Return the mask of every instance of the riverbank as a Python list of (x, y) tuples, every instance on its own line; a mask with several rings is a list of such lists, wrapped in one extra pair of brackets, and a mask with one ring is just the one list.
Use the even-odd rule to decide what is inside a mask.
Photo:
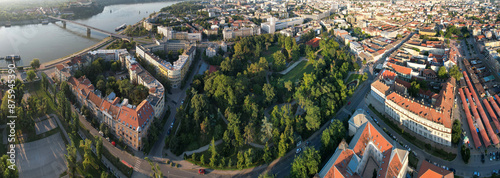
[[(23, 25), (40, 24), (41, 24), (43, 20), (38, 19), (34, 19), (32, 20), (15, 21), (0, 21), (0, 27), (3, 26), (5, 26), (10, 23), (11, 26)], [(8, 28), (7, 26), (6, 28)]]

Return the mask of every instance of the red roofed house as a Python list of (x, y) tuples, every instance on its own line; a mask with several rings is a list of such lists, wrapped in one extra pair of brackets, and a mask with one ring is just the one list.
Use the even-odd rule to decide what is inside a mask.
[(405, 175), (407, 170), (409, 153), (407, 150), (396, 148), (396, 145), (391, 144), (392, 140), (386, 139), (386, 135), (379, 131), (371, 124), (370, 119), (367, 119), (368, 121), (364, 123), (356, 129), (357, 131), (349, 145), (343, 140), (333, 155), (317, 175), (319, 177), (323, 178), (366, 177), (372, 177), (374, 171), (376, 171), (377, 177), (384, 178), (403, 178)]
[(317, 37), (315, 38), (314, 38), (306, 42), (306, 45), (308, 45), (314, 48), (317, 48), (319, 45), (319, 41), (320, 43), (321, 38)]
[(406, 80), (409, 81), (411, 80), (411, 75), (412, 69), (407, 67), (406, 67), (391, 63), (387, 63), (387, 66), (391, 67), (398, 75), (400, 77), (404, 79), (408, 79)]
[(427, 161), (422, 161), (422, 163), (418, 172), (418, 174), (417, 178), (454, 178), (454, 173), (451, 171), (449, 171), (430, 163)]

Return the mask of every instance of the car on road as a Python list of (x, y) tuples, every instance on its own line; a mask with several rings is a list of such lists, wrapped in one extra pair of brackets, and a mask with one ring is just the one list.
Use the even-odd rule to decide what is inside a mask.
[(302, 150), (302, 148), (297, 148), (296, 150), (296, 154), (300, 153)]
[(200, 174), (205, 174), (205, 169), (199, 169), (198, 172)]
[(309, 146), (310, 145), (310, 141), (306, 141), (305, 146)]
[(176, 102), (172, 100), (172, 104), (173, 102), (176, 106), (177, 104), (177, 102)]
[(170, 126), (171, 129), (174, 125), (174, 122), (172, 122)]
[(349, 105), (352, 103), (349, 101), (348, 104)]
[(181, 103), (182, 105), (184, 102), (184, 100), (182, 100)]
[(170, 135), (171, 131), (171, 128), (169, 128), (167, 132), (167, 135)]
[(474, 172), (474, 176), (480, 176), (480, 173), (478, 172)]

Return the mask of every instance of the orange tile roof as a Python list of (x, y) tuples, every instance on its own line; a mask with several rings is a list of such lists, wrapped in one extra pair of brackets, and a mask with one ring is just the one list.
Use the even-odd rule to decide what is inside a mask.
[(65, 68), (64, 67), (62, 64), (57, 64), (59, 65), (56, 65), (57, 70), (59, 70), (59, 71)]
[(448, 128), (451, 128), (451, 120), (450, 115), (444, 113), (436, 110), (436, 109), (429, 107), (426, 106), (416, 101), (406, 98), (395, 92), (393, 92), (387, 96), (387, 99), (395, 103), (401, 107), (421, 117), (426, 119), (443, 125)]
[(384, 77), (382, 78), (387, 79), (394, 80), (396, 76), (396, 73), (393, 72), (389, 70), (384, 70), (382, 74), (381, 73), (381, 77)]
[(375, 81), (370, 85), (374, 88), (385, 95), (388, 95), (388, 92), (390, 88), (389, 86), (383, 83), (378, 80)]
[(391, 63), (387, 63), (387, 65), (393, 68), (396, 72), (407, 75), (411, 75), (412, 70), (411, 69), (411, 68), (406, 67)]
[(90, 101), (96, 105), (98, 109), (99, 107), (100, 109), (103, 100), (98, 96), (95, 93), (91, 92), (90, 92), (88, 97)]
[(418, 172), (419, 173), (417, 177), (418, 178), (453, 178), (454, 176), (453, 172), (444, 169), (436, 166), (426, 161), (422, 161), (422, 163)]
[(149, 120), (152, 121), (154, 113), (154, 111), (152, 107), (148, 101), (147, 100), (143, 100), (137, 107), (136, 109), (133, 109), (126, 106), (122, 106), (121, 109), (120, 113), (118, 116), (119, 122), (126, 123), (129, 127), (133, 127), (137, 128), (145, 123)]

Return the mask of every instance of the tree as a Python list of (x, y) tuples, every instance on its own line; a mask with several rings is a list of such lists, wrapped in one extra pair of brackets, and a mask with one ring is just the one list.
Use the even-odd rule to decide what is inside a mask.
[(254, 53), (255, 57), (258, 58), (259, 58), (262, 50), (261, 49), (260, 45), (256, 45), (256, 47)]
[(292, 168), (290, 173), (290, 177), (294, 178), (311, 177), (318, 172), (320, 163), (321, 157), (319, 154), (319, 151), (316, 150), (312, 147), (306, 147), (303, 154), (299, 155), (298, 157), (296, 156), (293, 163), (292, 164)]
[(459, 140), (460, 142), (462, 132), (461, 128), (461, 124), (459, 120), (455, 120), (453, 123), (452, 130), (452, 143), (454, 144), (458, 144)]
[(34, 58), (30, 63), (30, 66), (35, 70), (39, 68), (40, 66), (40, 60), (38, 58)]
[(307, 59), (312, 60), (310, 61), (316, 60), (317, 56), (315, 52), (312, 50), (311, 50), (307, 52), (306, 51)]
[(285, 135), (282, 133), (280, 137), (280, 140), (278, 146), (279, 152), (278, 157), (283, 157), (286, 153), (288, 150), (289, 143), (288, 145), (287, 140), (287, 139)]
[(120, 65), (118, 61), (116, 61), (112, 63), (111, 66), (111, 70), (114, 71), (118, 71), (120, 69)]
[(417, 96), (418, 93), (420, 89), (420, 84), (416, 81), (412, 81), (411, 84), (411, 86), (409, 90), (409, 94), (412, 96)]
[(33, 81), (35, 79), (36, 75), (34, 71), (35, 70), (29, 70), (27, 73), (27, 80), (29, 81)]
[(215, 142), (214, 138), (213, 137), (210, 145), (211, 154), (210, 163), (209, 163), (211, 167), (215, 167), (216, 165), (217, 158), (217, 154)]
[(253, 163), (254, 156), (253, 149), (251, 148), (247, 150), (244, 155), (245, 159), (245, 165), (248, 167), (250, 167)]
[(345, 137), (346, 129), (343, 123), (339, 120), (334, 120), (327, 129), (324, 130), (322, 134), (321, 139), (322, 147), (321, 145), (322, 153), (323, 153), (327, 154), (332, 153), (344, 137)]
[(467, 164), (468, 164), (470, 157), (470, 149), (463, 144), (461, 147), (461, 154), (463, 161)]
[(443, 66), (441, 66), (438, 71), (438, 76), (439, 78), (444, 79), (448, 78), (448, 74), (445, 67)]
[(0, 158), (0, 165), (1, 165), (0, 169), (0, 173), (1, 173), (0, 177), (7, 178), (18, 178), (19, 176), (18, 169), (16, 165), (11, 163), (9, 160), (9, 156), (5, 154)]
[(76, 148), (73, 143), (73, 141), (71, 141), (67, 146), (67, 152), (69, 152), (65, 155), (64, 156), (66, 160), (67, 164), (67, 169), (68, 167), (67, 173), (69, 176), (70, 177), (75, 177), (77, 157), (76, 154)]
[(242, 153), (240, 152), (238, 152), (237, 157), (237, 167), (238, 169), (242, 169), (244, 164), (244, 157)]
[(286, 62), (286, 58), (284, 54), (280, 51), (278, 51), (274, 53), (273, 56), (274, 61), (273, 62), (273, 70), (277, 71), (281, 71), (285, 69)]
[(262, 120), (261, 129), (261, 137), (260, 137), (262, 142), (267, 142), (272, 137), (273, 125), (274, 124), (270, 123), (268, 118), (266, 117), (265, 116)]
[(268, 174), (270, 173), (266, 171), (264, 172), (257, 177), (260, 178), (274, 178), (276, 177), (272, 174)]
[(265, 83), (263, 89), (263, 91), (265, 95), (265, 102), (269, 104), (271, 104), (274, 100), (276, 94), (275, 93), (274, 87), (271, 84)]
[(248, 143), (252, 143), (254, 140), (255, 131), (254, 124), (251, 122), (245, 126), (244, 131), (245, 142)]
[(451, 67), (449, 71), (449, 75), (456, 79), (457, 80), (461, 80), (459, 79), (463, 77), (462, 71), (461, 73), (458, 67), (458, 66), (455, 65)]
[(102, 154), (102, 148), (103, 146), (102, 137), (99, 137), (95, 139), (96, 141), (96, 151), (97, 157), (100, 161), (101, 160)]
[(106, 91), (106, 85), (104, 81), (103, 80), (99, 80), (96, 85), (97, 89), (98, 89), (103, 92)]
[(305, 118), (306, 122), (306, 128), (309, 130), (314, 130), (318, 128), (319, 128), (321, 122), (320, 109), (318, 106), (310, 106), (306, 108), (306, 112), (307, 114)]
[(95, 162), (94, 161), (94, 157), (93, 159), (92, 154), (93, 154), (91, 150), (92, 141), (88, 139), (85, 139), (85, 142), (84, 140), (80, 140), (80, 145), (79, 147), (84, 150), (84, 158), (82, 163), (85, 170), (86, 170), (91, 166), (97, 169), (97, 166)]
[(203, 153), (200, 158), (200, 162), (203, 166), (205, 163), (205, 157)]
[(108, 178), (109, 176), (110, 175), (106, 172), (104, 170), (101, 174), (101, 178)]
[(267, 163), (271, 161), (272, 159), (272, 154), (270, 149), (268, 145), (268, 142), (266, 142), (265, 146), (263, 151), (264, 151), (262, 159), (263, 159), (265, 163)]

